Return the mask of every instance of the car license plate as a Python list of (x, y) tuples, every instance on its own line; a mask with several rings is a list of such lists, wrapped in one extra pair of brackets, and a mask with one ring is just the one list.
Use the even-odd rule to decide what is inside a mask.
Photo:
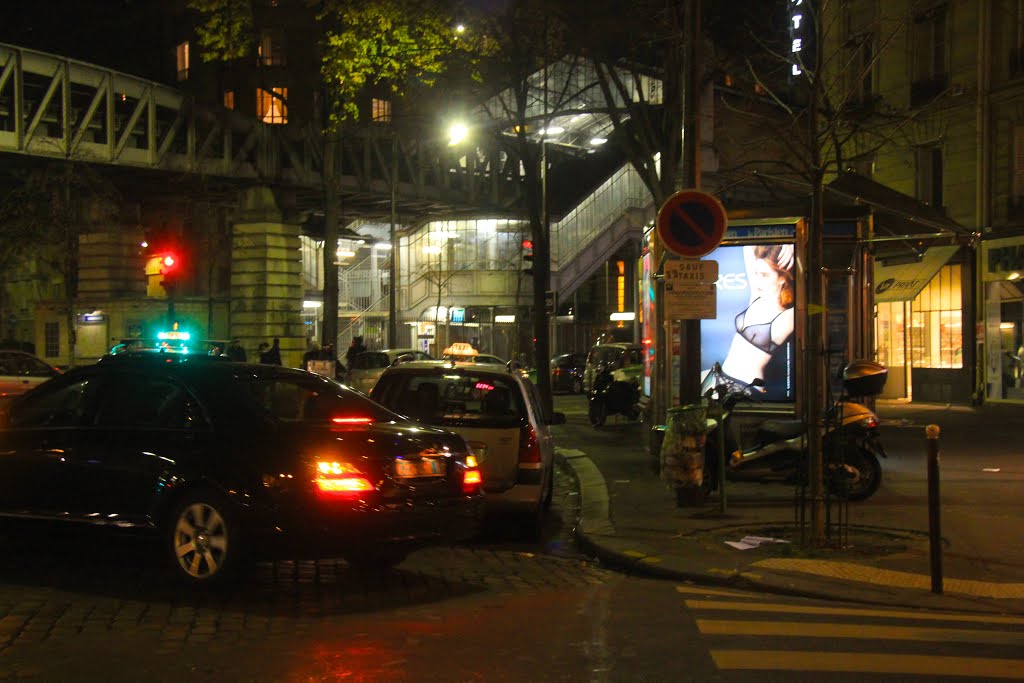
[(445, 461), (441, 458), (436, 458), (427, 457), (415, 460), (396, 459), (395, 464), (396, 475), (401, 478), (427, 477), (430, 476), (443, 476), (445, 473)]

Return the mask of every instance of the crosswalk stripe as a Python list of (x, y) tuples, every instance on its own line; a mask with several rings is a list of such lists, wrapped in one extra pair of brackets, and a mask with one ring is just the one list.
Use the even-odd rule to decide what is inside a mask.
[(975, 678), (998, 678), (1024, 680), (1024, 661), (1011, 659), (957, 657), (921, 655), (882, 654), (859, 652), (834, 652), (751, 650), (712, 650), (711, 655), (716, 666), (721, 670), (779, 670), (850, 673), (880, 673), (884, 674), (960, 676)]
[(711, 595), (725, 597), (745, 598), (749, 599), (754, 597), (754, 594), (737, 591), (732, 591), (725, 589), (718, 589), (696, 586), (677, 585), (675, 590), (679, 593), (684, 594)]
[(900, 626), (815, 622), (711, 620), (697, 619), (697, 625), (701, 633), (710, 635), (771, 636), (817, 638), (846, 638), (850, 639), (980, 643), (1000, 645), (1024, 645), (1024, 632)]
[(1024, 624), (1024, 618), (995, 615), (942, 614), (933, 612), (906, 610), (893, 610), (862, 608), (818, 607), (807, 605), (791, 605), (775, 603), (734, 602), (715, 600), (685, 600), (685, 606), (695, 610), (770, 612), (783, 614), (860, 616), (911, 619), (919, 620), (954, 621), (969, 623), (1005, 624), (1018, 625)]

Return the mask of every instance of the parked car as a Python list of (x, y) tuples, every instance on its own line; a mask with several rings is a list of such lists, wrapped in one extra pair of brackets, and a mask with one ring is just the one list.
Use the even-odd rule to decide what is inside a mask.
[(594, 382), (597, 376), (606, 371), (610, 371), (616, 381), (627, 381), (638, 380), (643, 368), (643, 347), (637, 344), (616, 342), (594, 345), (588, 355), (584, 375), (584, 390), (590, 392), (594, 387)]
[(386, 349), (379, 351), (368, 351), (357, 354), (346, 371), (345, 378), (345, 383), (362, 392), (368, 394), (386, 368), (392, 364), (400, 361), (415, 360), (431, 360), (432, 356), (418, 349), (406, 348), (408, 349)]
[(454, 433), (417, 425), (330, 379), (299, 370), (270, 365), (234, 363), (224, 358), (183, 354), (126, 352), (68, 372), (13, 400), (0, 433), (0, 518), (83, 528), (99, 526), (156, 533), (167, 564), (177, 578), (197, 586), (220, 583), (243, 566), (247, 558), (292, 553), (290, 557), (342, 556), (359, 568), (378, 569), (400, 562), (409, 551), (424, 545), (455, 542), (479, 534), (484, 502), (479, 472), (464, 440)]
[(555, 356), (551, 361), (551, 383), (553, 391), (565, 391), (578, 394), (583, 392), (584, 384), (583, 380), (586, 363), (586, 354), (575, 352)]
[(546, 418), (536, 386), (520, 373), (495, 365), (446, 361), (408, 362), (388, 367), (371, 393), (371, 398), (389, 409), (428, 425), (454, 431), (467, 441), (480, 467), (489, 510), (505, 511), (520, 516), (525, 531), (535, 536), (539, 533), (552, 498), (554, 466), (554, 445), (549, 425), (565, 423), (565, 416), (560, 412)]
[(60, 370), (48, 364), (30, 353), (14, 350), (0, 350), (0, 404), (60, 374)]

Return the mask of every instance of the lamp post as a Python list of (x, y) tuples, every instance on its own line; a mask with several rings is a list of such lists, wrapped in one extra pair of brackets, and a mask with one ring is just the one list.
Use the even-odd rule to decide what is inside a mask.
[(389, 237), (390, 246), (389, 271), (389, 291), (388, 334), (387, 338), (390, 348), (397, 348), (399, 344), (398, 339), (397, 302), (397, 265), (398, 251), (396, 227), (397, 221), (398, 147), (397, 133), (392, 129), (391, 188), (390, 205), (391, 211)]

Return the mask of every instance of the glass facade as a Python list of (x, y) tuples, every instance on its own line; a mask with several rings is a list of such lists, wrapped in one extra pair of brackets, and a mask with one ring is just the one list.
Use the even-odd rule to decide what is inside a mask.
[(1024, 237), (989, 240), (982, 243), (982, 274), (984, 282), (984, 339), (985, 345), (984, 364), (985, 400), (1024, 401), (1024, 280)]

